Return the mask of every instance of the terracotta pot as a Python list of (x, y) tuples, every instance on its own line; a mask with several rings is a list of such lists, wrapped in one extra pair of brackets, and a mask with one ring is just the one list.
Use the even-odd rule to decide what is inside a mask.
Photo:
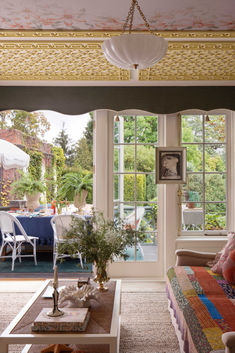
[(187, 202), (186, 205), (188, 208), (195, 208), (195, 202)]
[(30, 211), (34, 211), (38, 206), (39, 208), (40, 203), (39, 201), (41, 192), (37, 192), (33, 194), (27, 194), (26, 192), (26, 201), (27, 199), (26, 203), (27, 209)]

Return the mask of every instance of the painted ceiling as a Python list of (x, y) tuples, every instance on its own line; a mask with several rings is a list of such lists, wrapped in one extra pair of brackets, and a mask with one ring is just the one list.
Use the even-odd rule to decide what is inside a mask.
[[(103, 54), (101, 48), (102, 42), (108, 37), (120, 34), (132, 0), (0, 0), (0, 84), (11, 84), (15, 82), (62, 82), (67, 81), (76, 84), (91, 84), (106, 83), (110, 85), (122, 84), (151, 85), (162, 83), (167, 84), (182, 82), (217, 82), (231, 85), (235, 79), (235, 43), (234, 39), (235, 19), (235, 0), (139, 0), (139, 4), (155, 34), (162, 36), (168, 40), (168, 48), (167, 55), (159, 62), (151, 68), (139, 71), (137, 80), (132, 78), (131, 72), (127, 70), (122, 70), (108, 63)], [(134, 17), (133, 26), (134, 30), (142, 31), (146, 29), (144, 23), (137, 12)]]
[[(39, 29), (68, 30), (120, 30), (127, 15), (131, 2), (130, 0), (23, 0), (1, 0), (0, 29), (31, 29), (35, 30)], [(169, 30), (175, 31), (178, 30), (235, 30), (235, 0), (169, 0), (139, 0), (139, 4), (150, 24), (152, 30), (162, 31)], [(135, 28), (139, 30), (144, 29), (144, 25), (138, 13), (134, 18)]]

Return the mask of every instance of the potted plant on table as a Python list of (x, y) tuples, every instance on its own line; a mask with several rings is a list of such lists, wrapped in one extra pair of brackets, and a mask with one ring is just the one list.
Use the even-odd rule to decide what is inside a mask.
[(27, 200), (26, 204), (28, 209), (32, 211), (40, 205), (39, 199), (42, 192), (44, 192), (46, 188), (43, 182), (44, 181), (34, 179), (29, 173), (21, 173), (21, 178), (11, 184), (11, 192), (19, 194), (21, 196), (26, 196), (26, 200)]
[(93, 184), (92, 173), (88, 173), (84, 175), (81, 173), (69, 172), (71, 173), (67, 173), (62, 177), (61, 182), (61, 184), (58, 190), (58, 198), (61, 199), (65, 199), (70, 201), (74, 201), (74, 205), (78, 208), (79, 212), (81, 212), (81, 210), (86, 204), (86, 200), (88, 193), (92, 191)]
[(90, 217), (86, 220), (74, 217), (71, 229), (67, 233), (65, 237), (65, 242), (59, 246), (59, 252), (63, 253), (68, 252), (71, 256), (79, 251), (83, 257), (85, 257), (87, 262), (95, 265), (96, 271), (96, 277), (95, 279), (99, 285), (99, 290), (105, 290), (104, 283), (108, 281), (107, 268), (108, 263), (113, 261), (117, 258), (127, 259), (128, 255), (126, 251), (127, 247), (132, 246), (145, 239), (145, 234), (134, 230), (132, 227), (120, 219), (113, 220), (105, 218), (102, 212), (96, 211), (93, 209)]

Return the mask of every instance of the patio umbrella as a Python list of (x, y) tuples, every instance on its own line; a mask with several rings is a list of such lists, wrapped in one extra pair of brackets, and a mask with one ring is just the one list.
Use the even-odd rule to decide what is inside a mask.
[[(29, 164), (30, 158), (30, 156), (18, 147), (15, 145), (5, 140), (1, 139), (0, 140), (0, 190), (2, 189), (3, 171), (4, 168), (6, 170), (14, 168), (20, 169), (27, 168)], [(0, 206), (1, 204), (1, 193), (0, 195)]]

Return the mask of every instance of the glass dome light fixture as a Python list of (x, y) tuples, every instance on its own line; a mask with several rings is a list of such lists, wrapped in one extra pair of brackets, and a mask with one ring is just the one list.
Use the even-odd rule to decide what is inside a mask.
[[(132, 2), (126, 19), (123, 28), (122, 34), (103, 41), (102, 48), (103, 52), (107, 60), (112, 64), (123, 69), (144, 69), (152, 66), (162, 59), (166, 55), (168, 44), (164, 38), (156, 36), (150, 29), (150, 26), (139, 5), (137, 0), (132, 0)], [(132, 33), (133, 18), (136, 7), (139, 12), (141, 17), (144, 21), (149, 33)], [(125, 32), (129, 23), (128, 33)]]

